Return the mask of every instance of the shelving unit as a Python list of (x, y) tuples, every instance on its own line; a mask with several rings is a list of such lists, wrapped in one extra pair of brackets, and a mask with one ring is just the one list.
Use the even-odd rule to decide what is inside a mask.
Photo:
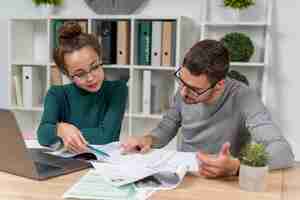
[[(104, 69), (106, 78), (111, 80), (120, 79), (128, 79), (129, 94), (128, 103), (128, 107), (123, 122), (121, 138), (128, 135), (133, 135), (142, 134), (154, 128), (162, 117), (162, 113), (168, 108), (170, 101), (170, 97), (174, 92), (176, 86), (172, 74), (176, 68), (181, 64), (184, 54), (199, 38), (199, 30), (195, 25), (192, 20), (186, 17), (178, 16), (157, 16), (153, 17), (130, 15), (123, 16), (113, 15), (104, 15), (102, 16), (88, 16), (70, 18), (66, 18), (57, 16), (48, 18), (16, 18), (10, 20), (9, 43), (9, 80), (11, 87), (9, 91), (9, 98), (10, 106), (15, 112), (20, 125), (23, 132), (34, 132), (38, 126), (43, 109), (42, 105), (45, 95), (51, 84), (51, 67), (55, 65), (52, 58), (52, 51), (54, 44), (55, 37), (53, 23), (56, 20), (85, 20), (87, 23), (87, 31), (90, 33), (95, 33), (94, 24), (100, 21), (128, 21), (130, 27), (129, 64), (121, 64), (113, 63), (104, 65)], [(168, 66), (138, 65), (137, 60), (138, 48), (137, 50), (138, 38), (138, 24), (142, 21), (162, 21), (160, 22), (171, 21), (175, 24), (176, 32), (174, 63)], [(23, 66), (29, 66), (40, 69), (42, 74), (42, 99), (38, 102), (41, 104), (28, 107), (17, 104), (17, 99), (15, 83), (15, 75), (20, 79), (23, 75)], [(149, 84), (149, 88), (156, 84), (159, 88), (157, 93), (159, 102), (163, 102), (163, 105), (159, 105), (154, 112), (145, 113), (143, 109), (143, 77), (144, 71), (151, 71), (151, 81), (145, 84)], [(22, 81), (20, 80), (21, 93), (23, 88)]]
[[(264, 103), (265, 102), (266, 86), (268, 79), (266, 72), (269, 66), (271, 33), (271, 22), (273, 2), (272, 0), (268, 0), (256, 1), (255, 5), (239, 12), (245, 12), (243, 13), (238, 13), (233, 9), (223, 7), (223, 0), (218, 0), (212, 1), (208, 0), (204, 0), (201, 6), (201, 21), (200, 30), (201, 34), (200, 39), (210, 38), (220, 40), (226, 33), (235, 32), (239, 32), (244, 33), (250, 37), (254, 44), (255, 48), (254, 54), (249, 62), (232, 62), (230, 68), (238, 71), (247, 76), (250, 83), (250, 87), (254, 88), (261, 97)], [(240, 14), (240, 18), (236, 15)]]

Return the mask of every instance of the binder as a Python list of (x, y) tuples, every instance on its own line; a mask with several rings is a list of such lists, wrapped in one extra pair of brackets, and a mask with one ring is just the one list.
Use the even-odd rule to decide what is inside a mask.
[(56, 48), (59, 46), (59, 36), (58, 32), (61, 26), (63, 26), (64, 22), (63, 20), (53, 20), (52, 25), (53, 43), (53, 47)]
[(48, 56), (48, 49), (47, 44), (48, 46), (47, 39), (47, 35), (43, 28), (44, 28), (42, 23), (38, 23), (35, 25), (34, 26), (33, 41), (33, 52), (34, 62), (40, 63), (47, 62)]
[(117, 21), (117, 64), (124, 65), (125, 65), (129, 64), (130, 48), (130, 30), (129, 21)]
[(141, 113), (143, 108), (143, 89), (142, 84), (143, 86), (143, 81), (142, 77), (143, 73), (141, 70), (134, 70), (133, 73), (134, 80), (132, 83), (134, 84), (130, 85), (130, 86), (135, 93), (136, 94), (132, 96), (132, 102), (131, 102), (133, 106), (132, 107), (132, 112), (135, 113)]
[(164, 21), (163, 24), (163, 30), (162, 49), (163, 50), (162, 57), (162, 65), (167, 66), (171, 66), (175, 64), (175, 58), (176, 40), (176, 27), (175, 22), (169, 21)]
[(151, 58), (151, 65), (154, 66), (159, 66), (161, 65), (162, 47), (162, 21), (153, 21), (152, 24), (152, 41)]
[(22, 78), (23, 99), (23, 103), (24, 107), (31, 108), (31, 107), (40, 106), (42, 105), (42, 82), (41, 77), (39, 73), (39, 68), (37, 67), (27, 66), (23, 66), (22, 71), (23, 80)]
[(14, 104), (15, 102), (17, 106), (23, 106), (22, 93), (21, 77), (18, 75), (13, 75), (13, 89), (15, 90), (14, 93), (15, 97), (15, 101)]
[(88, 25), (87, 21), (83, 20), (78, 21), (76, 22), (80, 25), (81, 29), (81, 31), (84, 33), (88, 33)]
[(151, 48), (152, 40), (151, 42), (152, 34), (152, 22), (150, 21), (140, 21), (138, 25), (138, 65), (150, 65), (151, 63)]
[(102, 60), (104, 64), (116, 64), (116, 49), (117, 43), (116, 45), (117, 31), (117, 25), (115, 21), (97, 21), (96, 24), (96, 33), (98, 37), (99, 42), (102, 46), (103, 51), (102, 52)]
[(146, 114), (150, 114), (151, 112), (151, 72), (150, 70), (147, 70), (143, 71), (143, 113)]

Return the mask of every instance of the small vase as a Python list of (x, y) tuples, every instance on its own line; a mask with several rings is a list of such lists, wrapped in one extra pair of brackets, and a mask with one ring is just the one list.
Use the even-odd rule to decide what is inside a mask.
[(256, 192), (260, 192), (265, 191), (266, 187), (267, 180), (268, 168), (267, 166), (263, 167), (253, 167), (241, 164), (240, 168), (239, 177), (239, 184), (241, 189), (248, 191)]
[(54, 13), (55, 6), (47, 4), (42, 4), (38, 6), (38, 8), (40, 12), (41, 15), (44, 16), (48, 16)]
[(236, 22), (242, 21), (241, 18), (241, 12), (243, 12), (239, 9), (232, 9), (233, 13), (233, 21)]

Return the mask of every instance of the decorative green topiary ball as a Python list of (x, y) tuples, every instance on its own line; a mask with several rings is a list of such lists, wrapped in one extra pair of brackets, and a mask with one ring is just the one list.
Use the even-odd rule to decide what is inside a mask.
[(245, 9), (249, 7), (250, 6), (255, 4), (255, 0), (224, 0), (224, 6), (226, 7), (230, 7), (234, 9)]
[(243, 33), (233, 32), (234, 33), (229, 33), (224, 36), (221, 40), (221, 41), (224, 45), (229, 51), (230, 55), (230, 60), (234, 62), (248, 62), (253, 54), (254, 52), (254, 46), (251, 40), (247, 35)]

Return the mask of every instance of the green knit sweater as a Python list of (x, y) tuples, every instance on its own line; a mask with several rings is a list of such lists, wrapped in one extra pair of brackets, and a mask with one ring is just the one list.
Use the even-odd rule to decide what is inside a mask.
[(128, 94), (128, 89), (125, 81), (104, 81), (102, 87), (98, 92), (92, 93), (79, 88), (74, 84), (70, 84), (62, 86), (52, 86), (49, 90), (45, 99), (43, 115), (38, 130), (38, 140), (41, 145), (48, 146), (57, 143), (61, 139), (57, 136), (56, 129), (57, 123), (62, 122), (70, 123), (79, 128), (86, 140), (92, 144), (104, 144), (119, 140), (120, 131)]

